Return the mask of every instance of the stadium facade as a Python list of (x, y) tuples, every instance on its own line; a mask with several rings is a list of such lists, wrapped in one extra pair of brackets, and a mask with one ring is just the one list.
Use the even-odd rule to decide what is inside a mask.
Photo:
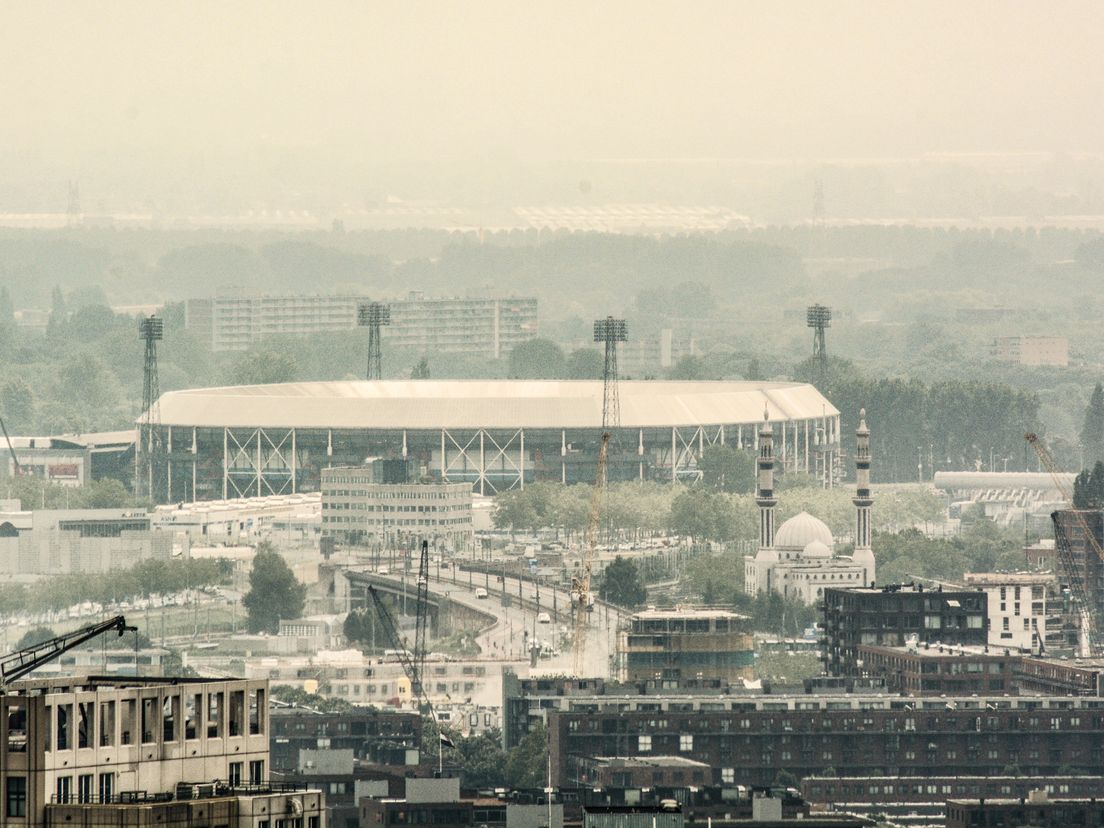
[[(489, 495), (538, 481), (593, 482), (601, 429), (603, 390), (601, 381), (421, 380), (316, 382), (195, 389), (165, 393), (158, 402), (157, 438), (154, 442), (155, 495), (162, 503), (318, 491), (322, 468), (359, 465), (369, 458), (389, 459), (399, 478), (471, 483), (475, 492)], [(831, 485), (839, 457), (839, 412), (813, 385), (784, 382), (687, 382), (627, 381), (620, 383), (620, 426), (613, 432), (609, 479), (687, 480), (699, 476), (697, 461), (705, 449), (716, 444), (758, 449), (758, 428), (766, 412), (774, 428), (776, 458), (784, 469), (810, 472)]]

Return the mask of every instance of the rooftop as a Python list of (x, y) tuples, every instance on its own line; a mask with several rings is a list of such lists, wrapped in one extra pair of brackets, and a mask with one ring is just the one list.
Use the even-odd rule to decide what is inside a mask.
[(676, 607), (672, 608), (650, 608), (634, 613), (632, 617), (636, 619), (646, 620), (687, 619), (693, 618), (702, 619), (718, 619), (745, 620), (749, 617), (728, 610), (711, 608)]
[[(389, 380), (312, 382), (191, 389), (164, 393), (159, 402), (161, 424), (168, 426), (300, 428), (446, 429), (475, 428), (599, 428), (602, 422), (603, 384), (599, 381), (502, 380)], [(765, 408), (773, 421), (814, 419), (838, 415), (838, 411), (813, 385), (789, 382), (623, 381), (619, 385), (621, 427), (638, 428), (761, 423)]]

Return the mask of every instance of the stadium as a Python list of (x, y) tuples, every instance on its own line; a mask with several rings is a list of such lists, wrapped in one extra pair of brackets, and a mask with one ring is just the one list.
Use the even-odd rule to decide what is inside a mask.
[[(538, 481), (593, 482), (602, 428), (603, 385), (601, 381), (449, 380), (315, 382), (194, 389), (163, 393), (153, 414), (154, 497), (162, 503), (317, 491), (322, 468), (362, 464), (367, 457), (382, 458), (394, 481), (423, 479), (471, 483), (475, 492), (489, 495)], [(678, 481), (698, 477), (697, 460), (705, 449), (716, 444), (754, 448), (765, 410), (774, 427), (776, 455), (784, 468), (822, 475), (835, 464), (839, 446), (839, 413), (813, 385), (783, 382), (700, 382), (624, 381), (619, 384), (620, 418), (611, 443), (609, 478)]]

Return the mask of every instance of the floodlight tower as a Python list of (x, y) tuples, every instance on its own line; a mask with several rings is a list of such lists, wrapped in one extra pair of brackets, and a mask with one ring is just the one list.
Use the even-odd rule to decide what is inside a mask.
[(617, 354), (617, 343), (627, 341), (627, 325), (625, 320), (608, 317), (594, 321), (594, 342), (604, 342), (605, 349), (603, 379), (604, 391), (602, 421), (603, 432), (608, 432), (619, 425), (619, 408)]
[(829, 307), (818, 304), (807, 307), (807, 327), (814, 329), (813, 356), (818, 362), (822, 375), (827, 372), (827, 355), (825, 339), (825, 330), (831, 325), (832, 312)]
[(369, 380), (382, 378), (381, 362), (381, 333), (380, 328), (391, 324), (390, 306), (376, 302), (369, 303), (361, 303), (358, 307), (357, 321), (359, 326), (366, 326), (369, 330), (369, 347), (367, 376)]
[(143, 411), (136, 459), (140, 458), (135, 491), (152, 497), (153, 491), (154, 443), (158, 439), (159, 415), (159, 380), (157, 360), (157, 342), (163, 340), (163, 320), (155, 315), (139, 320), (139, 338), (145, 341), (143, 388)]

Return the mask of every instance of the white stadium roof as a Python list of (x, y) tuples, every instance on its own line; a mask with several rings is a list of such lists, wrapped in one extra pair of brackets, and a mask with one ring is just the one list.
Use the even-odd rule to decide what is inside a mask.
[[(193, 389), (164, 393), (160, 399), (159, 421), (164, 425), (229, 428), (438, 429), (563, 429), (600, 427), (604, 389), (601, 381), (496, 380), (387, 380), (314, 382)], [(840, 413), (813, 385), (787, 382), (713, 382), (621, 381), (619, 385), (621, 427), (628, 428), (666, 428), (677, 426), (749, 424), (761, 421), (765, 407), (772, 421), (815, 419)]]

